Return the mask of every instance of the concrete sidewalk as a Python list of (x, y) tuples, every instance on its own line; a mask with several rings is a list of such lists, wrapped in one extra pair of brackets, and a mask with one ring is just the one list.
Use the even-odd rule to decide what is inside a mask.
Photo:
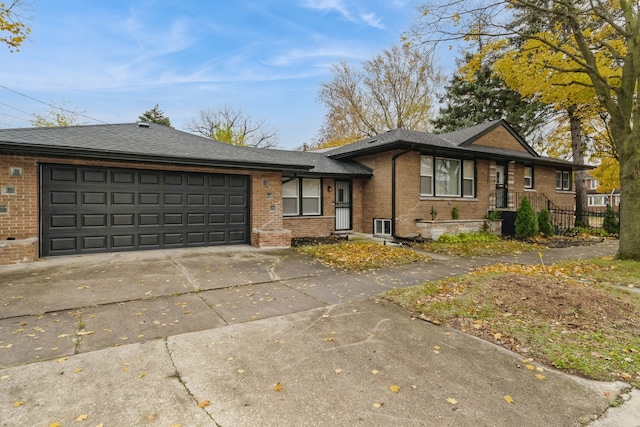
[[(396, 307), (374, 297), (392, 287), (409, 286), (445, 276), (463, 274), (476, 266), (502, 261), (539, 262), (538, 253), (496, 258), (442, 259), (406, 267), (351, 274), (332, 270), (292, 251), (261, 251), (246, 247), (118, 254), (49, 259), (27, 265), (0, 267), (0, 426), (74, 424), (86, 414), (88, 425), (298, 425), (581, 425), (602, 413), (627, 385), (620, 383), (591, 383), (546, 369), (544, 382), (522, 367), (521, 357), (453, 330), (416, 321)], [(544, 262), (615, 254), (615, 240), (595, 245), (543, 252)], [(621, 408), (634, 408), (636, 396)], [(511, 396), (515, 402), (509, 405), (503, 397)], [(272, 388), (280, 382), (282, 390)]]

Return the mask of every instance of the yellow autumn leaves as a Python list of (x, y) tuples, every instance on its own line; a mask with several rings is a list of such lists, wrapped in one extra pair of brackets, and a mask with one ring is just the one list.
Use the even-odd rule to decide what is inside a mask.
[(363, 270), (401, 265), (428, 260), (428, 257), (415, 253), (414, 251), (395, 246), (387, 246), (376, 243), (363, 243), (350, 242), (339, 244), (330, 244), (298, 247), (297, 251), (314, 256), (324, 264), (329, 266), (347, 270)]

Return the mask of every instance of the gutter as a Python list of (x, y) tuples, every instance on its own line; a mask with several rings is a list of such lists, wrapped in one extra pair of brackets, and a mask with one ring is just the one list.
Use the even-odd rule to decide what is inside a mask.
[(407, 149), (399, 153), (394, 154), (392, 158), (391, 193), (391, 202), (392, 216), (391, 220), (392, 232), (392, 237), (395, 239), (403, 239), (403, 237), (397, 235), (396, 232), (396, 159), (412, 151), (411, 149)]

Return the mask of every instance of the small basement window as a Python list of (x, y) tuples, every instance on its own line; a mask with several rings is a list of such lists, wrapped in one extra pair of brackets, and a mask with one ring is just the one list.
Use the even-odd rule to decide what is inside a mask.
[(17, 191), (15, 186), (11, 185), (3, 185), (2, 188), (2, 195), (13, 195), (17, 194)]
[(12, 177), (21, 177), (23, 176), (23, 172), (22, 168), (18, 167), (9, 167), (9, 176)]
[(374, 235), (387, 236), (391, 236), (391, 220), (389, 219), (374, 219)]
[(8, 205), (0, 205), (0, 214), (8, 214), (9, 210), (8, 209)]

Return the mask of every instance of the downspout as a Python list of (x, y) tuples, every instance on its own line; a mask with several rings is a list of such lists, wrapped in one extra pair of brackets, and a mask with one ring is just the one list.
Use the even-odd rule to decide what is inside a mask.
[(392, 232), (392, 237), (395, 239), (403, 239), (396, 234), (396, 159), (412, 151), (410, 148), (402, 152), (397, 153), (392, 157), (391, 194), (391, 202), (392, 216), (391, 220)]

